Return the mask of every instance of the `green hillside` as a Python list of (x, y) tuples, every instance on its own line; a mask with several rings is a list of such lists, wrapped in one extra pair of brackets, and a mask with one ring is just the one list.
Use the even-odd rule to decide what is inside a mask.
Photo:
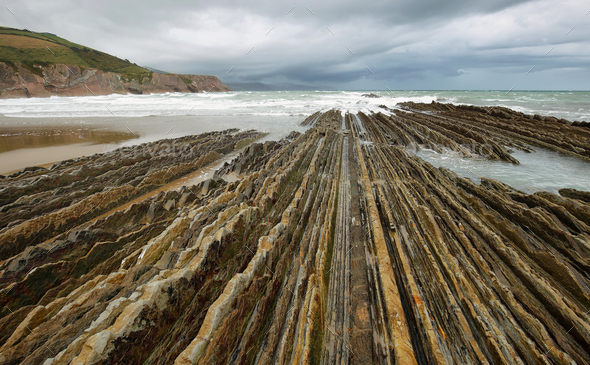
[(129, 75), (150, 74), (149, 70), (111, 55), (74, 43), (49, 33), (34, 33), (27, 30), (21, 30), (4, 27), (0, 27), (0, 62), (5, 62), (9, 64), (20, 63), (35, 73), (39, 73), (39, 69), (31, 67), (35, 64), (44, 66), (55, 63), (75, 65), (82, 69), (89, 68), (95, 68), (107, 72), (115, 72)]

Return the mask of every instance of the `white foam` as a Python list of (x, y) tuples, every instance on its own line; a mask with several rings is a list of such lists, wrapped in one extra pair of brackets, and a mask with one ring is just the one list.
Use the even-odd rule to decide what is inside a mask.
[(0, 112), (8, 117), (44, 118), (51, 117), (114, 117), (181, 116), (188, 114), (194, 116), (234, 116), (238, 115), (269, 116), (309, 115), (318, 110), (323, 111), (334, 109), (354, 113), (358, 112), (383, 111), (380, 104), (392, 108), (398, 103), (407, 101), (422, 102), (430, 102), (438, 98), (434, 95), (398, 96), (382, 92), (380, 98), (371, 98), (363, 97), (364, 92), (243, 92), (184, 94), (180, 93), (170, 93), (147, 95), (123, 95), (115, 94), (103, 96), (60, 97), (0, 100)]
[[(179, 93), (170, 93), (147, 95), (123, 95), (115, 94), (103, 96), (59, 97), (0, 100), (0, 115), (4, 115), (0, 123), (9, 124), (5, 122), (13, 117), (35, 118), (57, 118), (114, 117), (133, 117), (156, 116), (182, 116), (188, 113), (192, 116), (308, 116), (315, 112), (336, 109), (346, 112), (371, 111), (383, 111), (380, 104), (392, 109), (399, 103), (411, 101), (425, 103), (436, 101), (447, 103), (484, 106), (501, 106), (529, 114), (551, 115), (570, 120), (588, 120), (590, 112), (589, 92), (531, 92), (513, 91), (509, 93), (502, 91), (313, 91), (306, 92), (296, 91), (265, 91), (263, 92), (239, 92), (187, 94)], [(371, 93), (381, 96), (378, 98), (368, 98), (361, 95)]]

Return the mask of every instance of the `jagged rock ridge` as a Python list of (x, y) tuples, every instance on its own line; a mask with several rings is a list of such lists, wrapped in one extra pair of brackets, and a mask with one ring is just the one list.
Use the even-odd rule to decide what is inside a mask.
[[(506, 121), (482, 109), (436, 110), (444, 106), (415, 104), (410, 111), (381, 114), (316, 113), (305, 122), (313, 127), (303, 134), (295, 133), (280, 141), (252, 145), (207, 183), (158, 195), (80, 227), (55, 233), (56, 237), (14, 248), (1, 264), (2, 329), (0, 363), (55, 364), (138, 363), (160, 364), (257, 363), (301, 364), (364, 363), (403, 364), (590, 363), (589, 285), (590, 207), (583, 192), (564, 191), (564, 197), (549, 193), (527, 194), (485, 177), (479, 185), (442, 168), (435, 168), (407, 151), (413, 144), (442, 148), (465, 148), (473, 140), (491, 148), (483, 155), (516, 163), (503, 153), (507, 147), (531, 149), (539, 144), (561, 139), (559, 148), (582, 157), (588, 153), (586, 129), (564, 125), (564, 136), (549, 136), (555, 122), (544, 119), (518, 126), (521, 135), (493, 127)], [(31, 171), (2, 182), (4, 189), (28, 185), (20, 179), (34, 179), (44, 172)], [(45, 201), (46, 196), (16, 198), (16, 193), (5, 212), (18, 211), (17, 202)], [(239, 173), (240, 180), (229, 183), (219, 177)], [(23, 223), (0, 230), (1, 235), (34, 219), (30, 214)], [(37, 232), (33, 228), (24, 239), (27, 243)], [(111, 176), (121, 176), (125, 169), (116, 169)], [(471, 122), (474, 129), (462, 132)], [(70, 195), (80, 191), (73, 186)]]

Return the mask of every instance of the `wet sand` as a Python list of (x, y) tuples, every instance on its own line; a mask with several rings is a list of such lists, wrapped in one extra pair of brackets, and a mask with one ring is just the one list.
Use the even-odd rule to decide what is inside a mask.
[(124, 117), (18, 118), (0, 115), (0, 174), (7, 174), (31, 166), (50, 165), (54, 162), (102, 152), (111, 151), (120, 147), (156, 141), (165, 138), (173, 138), (232, 128), (247, 130), (253, 129), (268, 133), (262, 140), (278, 140), (292, 130), (304, 130), (308, 128), (296, 126), (303, 118), (294, 116), (286, 117), (256, 116), (166, 116)]
[[(54, 162), (107, 151), (126, 141), (139, 139), (140, 135), (127, 131), (120, 131), (112, 128), (95, 125), (75, 127), (63, 124), (47, 125), (36, 123), (31, 124), (16, 118), (3, 118), (5, 122), (0, 125), (0, 175), (18, 171), (26, 167), (33, 166), (49, 167)], [(8, 125), (6, 121), (16, 123)]]
[(128, 132), (122, 132), (114, 130), (101, 130), (96, 128), (65, 128), (57, 126), (42, 128), (0, 128), (0, 153), (2, 153), (24, 148), (32, 148), (56, 146), (85, 143), (98, 144), (118, 143), (132, 139), (138, 139), (139, 135)]
[(19, 171), (25, 167), (34, 166), (39, 166), (48, 168), (54, 163), (63, 160), (104, 152), (109, 146), (108, 144), (77, 143), (76, 144), (57, 146), (33, 148), (26, 148), (9, 151), (0, 154), (0, 174), (8, 174)]

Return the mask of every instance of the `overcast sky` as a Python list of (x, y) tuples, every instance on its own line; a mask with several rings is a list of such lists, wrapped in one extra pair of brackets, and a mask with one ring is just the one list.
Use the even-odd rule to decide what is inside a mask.
[(175, 1), (168, 4), (158, 0), (107, 1), (65, 0), (1, 0), (0, 23), (5, 26), (50, 32), (72, 41), (127, 59), (138, 64), (176, 73), (212, 74), (227, 82), (288, 82), (332, 86), (339, 89), (483, 89), (516, 90), (539, 89), (590, 89), (590, 1), (523, 0), (369, 1), (350, 0), (313, 2), (289, 1), (199, 1)]

